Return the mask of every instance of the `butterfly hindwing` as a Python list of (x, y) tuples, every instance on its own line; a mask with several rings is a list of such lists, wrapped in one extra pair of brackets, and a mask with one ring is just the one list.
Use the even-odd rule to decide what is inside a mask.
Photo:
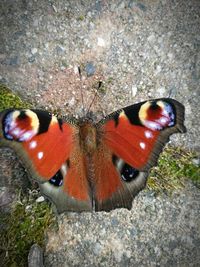
[[(129, 106), (110, 115), (106, 118), (98, 123), (99, 132), (101, 137), (99, 146), (96, 153), (95, 157), (99, 158), (102, 165), (106, 166), (104, 170), (96, 168), (95, 193), (97, 210), (112, 209), (120, 206), (130, 208), (134, 197), (145, 185), (149, 169), (156, 164), (158, 157), (170, 135), (177, 132), (185, 132), (185, 128), (183, 124), (184, 120), (184, 108), (182, 104), (172, 99), (166, 98), (162, 98), (143, 102)], [(104, 184), (107, 189), (104, 189)]]
[(147, 173), (138, 171), (134, 168), (127, 164), (121, 159), (115, 156), (110, 148), (102, 142), (99, 146), (98, 149), (93, 158), (94, 162), (94, 188), (95, 210), (98, 211), (104, 210), (109, 211), (116, 208), (124, 208), (131, 209), (132, 205), (132, 201), (135, 196), (140, 190), (144, 188), (146, 183)]
[[(40, 184), (40, 188), (43, 194), (49, 198), (55, 205), (59, 213), (66, 211), (92, 211), (92, 206), (91, 197), (89, 185), (87, 178), (87, 172), (85, 162), (85, 157), (81, 151), (79, 146), (74, 143), (74, 147), (71, 154), (69, 159), (66, 163), (62, 165), (61, 169), (50, 181)], [(61, 179), (63, 180), (61, 185), (59, 184)]]

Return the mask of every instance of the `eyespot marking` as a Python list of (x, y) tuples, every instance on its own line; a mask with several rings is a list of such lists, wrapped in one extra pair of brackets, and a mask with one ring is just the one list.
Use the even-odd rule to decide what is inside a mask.
[(164, 128), (174, 126), (175, 122), (175, 114), (176, 110), (173, 107), (173, 105), (167, 102), (159, 100), (160, 101), (148, 101), (141, 106), (139, 113), (139, 117), (143, 125), (148, 128), (154, 131), (161, 130)]
[(122, 180), (124, 180), (126, 182), (130, 182), (137, 178), (139, 174), (139, 171), (136, 169), (132, 167), (126, 163), (125, 162), (121, 171), (121, 176)]
[(119, 158), (115, 155), (113, 153), (112, 158), (112, 160), (113, 164), (116, 168), (120, 174), (122, 180), (126, 182), (130, 182), (136, 179), (137, 179), (138, 176), (140, 172), (136, 169), (123, 161), (123, 160)]
[(62, 186), (63, 182), (63, 177), (61, 171), (59, 170), (49, 181), (49, 183), (55, 186), (56, 187)]
[(30, 140), (34, 135), (36, 135), (38, 130), (39, 124), (37, 117), (37, 116), (33, 111), (29, 110), (24, 110), (18, 111), (20, 110), (14, 110), (6, 114), (3, 120), (3, 129), (5, 138), (11, 140), (20, 141), (18, 142), (26, 141)]

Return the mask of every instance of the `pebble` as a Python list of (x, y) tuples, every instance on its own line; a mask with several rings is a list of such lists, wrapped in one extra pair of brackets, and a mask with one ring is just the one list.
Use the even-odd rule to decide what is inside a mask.
[(36, 27), (40, 26), (39, 25), (39, 21), (40, 20), (36, 19), (33, 21), (33, 26)]
[(138, 2), (137, 4), (137, 8), (138, 6), (142, 11), (146, 12), (147, 10), (146, 6), (143, 4)]
[(105, 47), (105, 40), (103, 38), (99, 37), (97, 39), (97, 45), (101, 47)]
[(13, 56), (15, 57), (11, 57), (10, 60), (9, 65), (14, 66), (19, 65), (19, 57), (17, 56)]
[(56, 51), (58, 55), (61, 55), (65, 53), (65, 48), (63, 46), (57, 45), (56, 47)]
[(93, 75), (94, 75), (96, 69), (93, 63), (94, 62), (88, 62), (85, 67), (85, 71), (86, 71), (88, 77), (92, 76)]
[(160, 65), (157, 65), (155, 73), (158, 74), (161, 72), (162, 68)]
[(192, 161), (193, 164), (198, 167), (200, 166), (200, 158), (193, 158)]
[(137, 93), (137, 89), (138, 91), (137, 86), (133, 85), (132, 88), (132, 96), (135, 97)]
[(14, 194), (13, 190), (10, 189), (12, 188), (6, 187), (0, 187), (0, 208), (4, 206), (8, 206), (7, 207), (11, 206), (11, 205), (16, 197), (15, 192)]
[(160, 96), (164, 96), (166, 91), (167, 90), (163, 87), (161, 87), (157, 89), (157, 91)]
[(28, 255), (28, 267), (44, 267), (43, 260), (43, 251), (41, 247), (37, 244), (33, 244), (31, 248)]
[(35, 60), (36, 59), (34, 55), (33, 55), (29, 57), (28, 58), (28, 62), (33, 63)]
[(75, 102), (75, 97), (73, 97), (69, 100), (68, 104), (70, 107), (74, 106)]
[(37, 53), (38, 51), (38, 49), (37, 48), (33, 48), (32, 47), (31, 52), (33, 55)]
[(94, 247), (94, 252), (97, 256), (98, 255), (101, 253), (102, 248), (101, 244), (97, 242)]
[(36, 201), (38, 203), (44, 202), (45, 198), (42, 196), (41, 196), (37, 198)]

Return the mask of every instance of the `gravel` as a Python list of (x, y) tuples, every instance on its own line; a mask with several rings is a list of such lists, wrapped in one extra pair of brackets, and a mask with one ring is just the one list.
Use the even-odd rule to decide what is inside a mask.
[[(13, 1), (1, 0), (0, 5), (0, 80), (26, 100), (33, 103), (37, 108), (58, 109), (62, 115), (71, 114), (78, 116), (82, 114), (82, 106), (80, 90), (81, 84), (77, 69), (79, 65), (82, 69), (82, 85), (84, 92), (84, 105), (89, 108), (94, 91), (99, 81), (103, 81), (104, 89), (92, 107), (99, 117), (129, 104), (149, 98), (162, 97), (174, 97), (185, 105), (187, 134), (173, 137), (171, 143), (200, 152), (199, 128), (200, 100), (199, 79), (200, 75), (199, 30), (200, 4), (199, 0), (185, 1), (148, 0), (138, 1), (129, 0), (123, 1), (77, 1), (19, 0)], [(157, 197), (151, 192), (141, 192), (135, 200), (131, 211), (122, 209), (106, 213), (87, 213), (77, 214), (67, 213), (58, 217), (59, 229), (49, 229), (45, 253), (45, 266), (135, 266), (199, 266), (200, 258), (198, 251), (200, 246), (199, 189), (188, 182), (184, 190), (177, 192), (171, 197), (163, 195)], [(23, 177), (21, 170), (17, 174), (18, 164), (14, 159), (11, 163), (14, 173), (6, 172), (5, 162), (0, 164), (5, 167), (0, 170), (1, 178), (1, 197), (6, 204), (14, 198), (5, 177)], [(8, 200), (3, 196), (4, 192), (8, 192)], [(3, 150), (9, 156), (10, 152)]]
[(155, 196), (152, 192), (141, 192), (134, 200), (133, 207), (131, 211), (125, 209), (115, 210), (109, 213), (102, 212), (98, 213), (68, 213), (58, 217), (58, 222), (59, 226), (58, 230), (52, 229), (48, 230), (48, 240), (46, 250), (45, 266), (132, 266), (136, 267), (147, 266), (186, 266), (199, 266), (200, 258), (199, 252), (200, 242), (200, 222), (199, 218), (200, 198), (200, 194), (199, 189), (188, 183), (184, 190), (176, 193), (170, 197), (166, 195)]

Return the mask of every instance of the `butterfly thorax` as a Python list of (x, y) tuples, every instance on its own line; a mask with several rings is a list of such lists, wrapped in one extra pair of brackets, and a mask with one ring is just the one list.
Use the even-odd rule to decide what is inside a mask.
[(80, 144), (83, 150), (86, 154), (91, 154), (95, 151), (97, 146), (97, 142), (96, 137), (97, 137), (96, 130), (97, 132), (96, 128), (92, 122), (83, 122), (80, 126), (80, 130), (79, 135), (80, 133)]

